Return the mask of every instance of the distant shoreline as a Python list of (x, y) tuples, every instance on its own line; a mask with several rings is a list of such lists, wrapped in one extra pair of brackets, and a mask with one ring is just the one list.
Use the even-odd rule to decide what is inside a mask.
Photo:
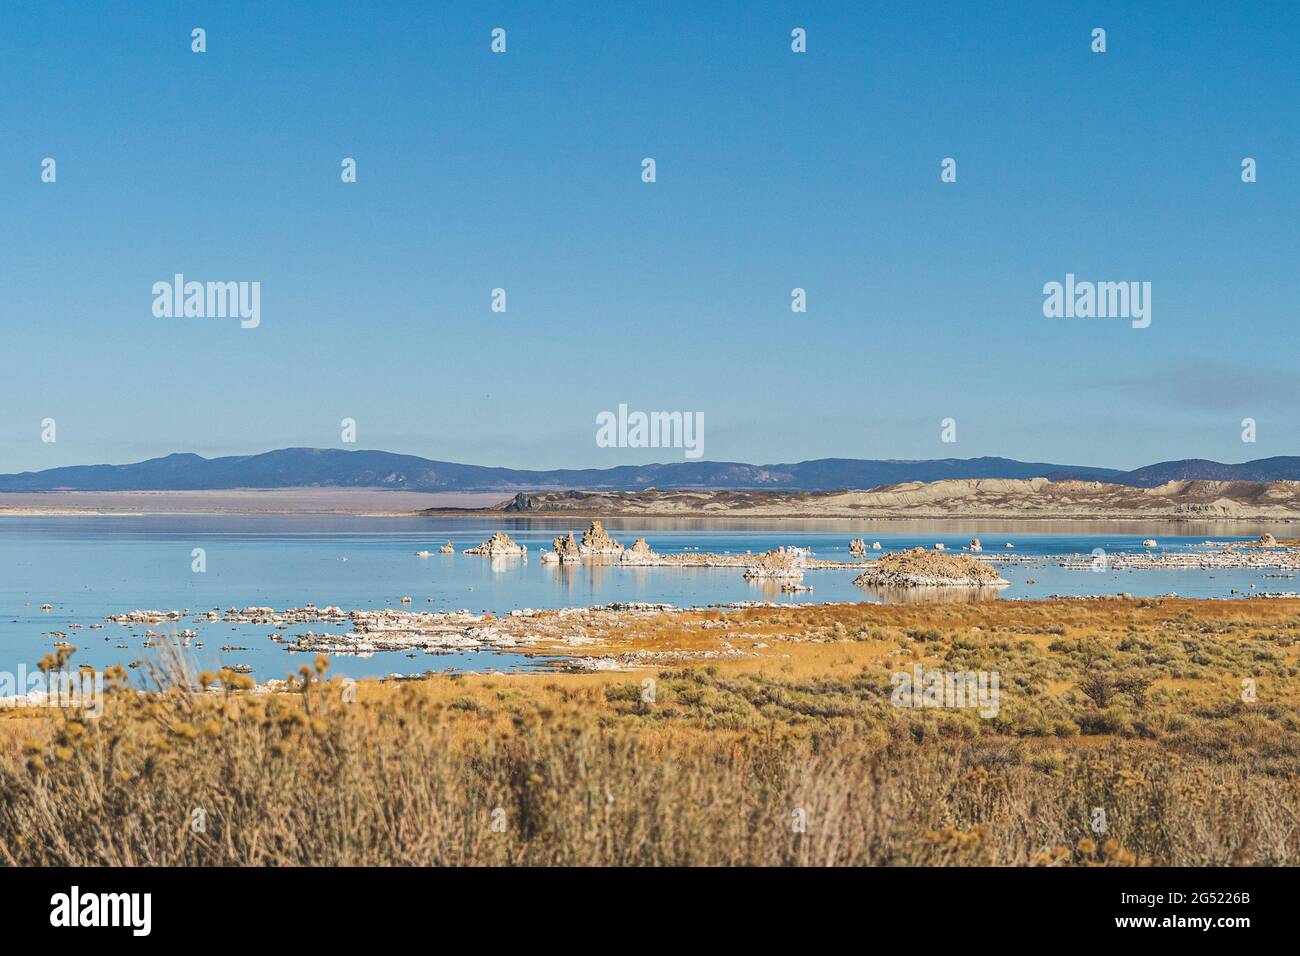
[[(472, 519), (481, 524), (508, 527), (521, 523), (535, 523), (553, 527), (576, 527), (596, 519), (621, 528), (669, 523), (685, 525), (727, 524), (738, 527), (780, 524), (857, 528), (887, 534), (889, 525), (902, 529), (954, 524), (953, 531), (1008, 531), (1052, 533), (1052, 526), (1082, 532), (1091, 524), (1098, 532), (1150, 528), (1173, 534), (1175, 527), (1204, 528), (1204, 533), (1238, 533), (1252, 536), (1265, 530), (1288, 534), (1298, 520), (1260, 516), (1189, 516), (1129, 514), (1029, 514), (949, 511), (906, 514), (883, 512), (874, 515), (814, 514), (807, 512), (684, 511), (671, 514), (582, 510), (520, 512), (499, 510), (500, 494), (442, 496), (402, 492), (360, 492), (312, 489), (312, 493), (286, 492), (76, 492), (0, 493), (0, 528), (6, 518), (386, 518)], [(430, 498), (487, 498), (476, 507), (470, 502), (430, 507)]]
[(252, 489), (209, 491), (57, 491), (0, 493), (0, 517), (119, 516), (185, 516), (189, 515), (274, 516), (417, 516), (431, 507), (479, 507), (500, 503), (506, 496), (500, 493), (428, 493), (365, 489), (299, 488), (295, 489)]
[(675, 521), (798, 522), (813, 521), (860, 524), (865, 528), (884, 523), (923, 524), (931, 525), (937, 522), (990, 523), (1105, 523), (1143, 525), (1234, 525), (1290, 527), (1300, 523), (1300, 515), (1293, 517), (1253, 516), (1185, 516), (1166, 514), (1134, 514), (1064, 513), (1058, 514), (963, 512), (906, 513), (888, 512), (867, 516), (832, 513), (820, 515), (807, 513), (705, 512), (668, 513), (629, 511), (592, 511), (506, 512), (494, 509), (464, 509), (446, 508), (421, 511), (416, 516), (455, 518), (460, 517), (499, 518), (504, 520), (588, 522), (593, 521)]
[[(1135, 488), (1099, 482), (1037, 479), (952, 479), (927, 483), (910, 482), (868, 489), (815, 492), (736, 490), (647, 489), (637, 492), (593, 491), (554, 491), (522, 492), (485, 512), (510, 517), (620, 518), (834, 519), (867, 525), (880, 521), (1006, 520), (1019, 521), (1139, 521), (1164, 526), (1170, 523), (1267, 522), (1282, 525), (1300, 521), (1300, 482), (1261, 483), (1182, 480), (1168, 482), (1153, 488)], [(450, 510), (442, 507), (428, 513), (445, 514)]]
[(1024, 490), (1028, 483), (981, 482), (975, 493), (965, 480), (858, 492), (804, 493), (744, 492), (529, 492), (513, 498), (502, 492), (403, 492), (378, 488), (322, 488), (191, 490), (180, 492), (0, 492), (0, 518), (33, 518), (147, 516), (182, 518), (186, 516), (366, 516), (370, 518), (457, 518), (493, 522), (587, 523), (594, 519), (622, 522), (728, 522), (736, 525), (797, 522), (851, 524), (865, 531), (891, 523), (909, 527), (949, 522), (992, 528), (1011, 523), (1034, 529), (1051, 524), (1169, 528), (1174, 524), (1217, 529), (1236, 524), (1246, 533), (1290, 527), (1300, 521), (1300, 507), (1257, 506), (1249, 497), (1235, 501), (1218, 498), (1215, 506), (1183, 512), (1178, 506), (1182, 493), (1152, 499), (1152, 493), (1122, 488), (1121, 496), (1090, 502), (1081, 494), (1052, 498)]

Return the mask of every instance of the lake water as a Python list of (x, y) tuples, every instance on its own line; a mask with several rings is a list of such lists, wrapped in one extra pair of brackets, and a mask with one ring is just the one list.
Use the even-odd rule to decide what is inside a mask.
[[(56, 643), (50, 631), (64, 630), (78, 651), (73, 661), (100, 666), (147, 659), (143, 626), (69, 630), (68, 625), (102, 622), (105, 615), (140, 609), (205, 611), (254, 605), (285, 609), (304, 605), (506, 612), (518, 608), (558, 608), (633, 601), (692, 606), (760, 600), (795, 603), (887, 600), (852, 584), (855, 571), (808, 571), (803, 580), (810, 593), (783, 594), (771, 585), (746, 582), (740, 569), (629, 568), (593, 563), (567, 567), (541, 564), (536, 553), (557, 534), (586, 527), (577, 519), (267, 516), (0, 517), (0, 672), (33, 667)], [(1060, 558), (1106, 552), (1142, 552), (1141, 539), (1153, 536), (1164, 550), (1190, 549), (1207, 540), (1253, 540), (1263, 530), (1294, 534), (1285, 527), (1208, 525), (1146, 526), (1029, 522), (935, 522), (922, 528), (907, 522), (778, 521), (756, 528), (752, 521), (683, 519), (623, 519), (604, 522), (612, 534), (626, 544), (643, 534), (655, 551), (760, 552), (783, 544), (811, 547), (816, 557), (846, 560), (851, 536), (880, 541), (885, 551), (939, 543), (958, 551), (978, 534), (988, 555), (1007, 553), (1038, 560), (998, 566), (1011, 585), (998, 593), (998, 599), (1032, 599), (1058, 594), (1177, 594), (1193, 597), (1229, 597), (1234, 592), (1291, 591), (1297, 582), (1258, 570), (1079, 571), (1057, 567)], [(249, 663), (258, 679), (283, 676), (305, 662), (269, 639), (270, 626), (183, 622), (178, 627), (196, 629), (205, 646), (190, 652), (196, 667)], [(338, 657), (332, 670), (355, 677), (443, 670), (521, 669), (534, 666), (522, 655), (482, 652), (444, 655), (385, 653), (368, 658)], [(528, 559), (489, 559), (461, 553), (502, 528), (530, 549)], [(205, 549), (206, 573), (192, 571), (194, 548)], [(435, 552), (449, 539), (457, 550), (453, 556)], [(420, 550), (435, 551), (428, 559), (414, 556)], [(223, 653), (223, 644), (247, 649)]]

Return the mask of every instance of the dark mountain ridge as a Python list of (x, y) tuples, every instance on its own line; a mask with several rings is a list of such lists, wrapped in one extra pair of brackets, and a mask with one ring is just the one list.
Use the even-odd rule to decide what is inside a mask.
[(758, 465), (734, 462), (688, 461), (591, 469), (525, 470), (455, 463), (381, 451), (289, 448), (254, 455), (207, 458), (185, 452), (125, 465), (81, 465), (0, 476), (0, 492), (78, 491), (179, 491), (296, 488), (376, 488), (422, 492), (479, 491), (508, 492), (555, 489), (626, 491), (648, 488), (743, 489), (818, 491), (871, 488), (904, 482), (980, 478), (1034, 478), (1095, 480), (1151, 488), (1170, 480), (1199, 479), (1260, 481), (1300, 480), (1300, 457), (1276, 457), (1234, 465), (1195, 459), (1159, 463), (1127, 472), (1106, 468), (1021, 461), (998, 457), (922, 460), (820, 459), (793, 463)]

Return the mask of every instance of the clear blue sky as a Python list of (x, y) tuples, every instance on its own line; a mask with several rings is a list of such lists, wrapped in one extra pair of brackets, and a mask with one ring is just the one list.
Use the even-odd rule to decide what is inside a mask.
[[(139, 459), (181, 450), (213, 455), (340, 444), (340, 418), (357, 419), (359, 445), (484, 464), (539, 468), (680, 459), (680, 453), (597, 448), (595, 414), (618, 407), (704, 412), (706, 459), (775, 462), (821, 457), (1010, 457), (1122, 467), (1193, 455), (1232, 461), (1300, 452), (1300, 304), (1300, 3), (312, 3), (10, 3), (0, 11), (0, 320), (4, 324), (0, 472)], [(154, 318), (151, 285), (179, 271), (191, 279), (261, 281), (262, 327), (243, 331), (231, 320)], [(1083, 279), (1151, 281), (1153, 324), (1044, 318), (1042, 285), (1070, 272)], [(792, 287), (808, 289), (808, 314), (790, 313)], [(340, 183), (342, 157), (357, 158), (358, 183)], [(507, 54), (489, 52), (490, 29), (507, 29)], [(507, 314), (489, 311), (491, 288), (507, 288)], [(958, 183), (940, 183), (939, 162), (957, 158)], [(789, 51), (794, 26), (807, 28), (808, 54)], [(1258, 420), (1258, 443), (1240, 442), (1241, 418)], [(939, 442), (943, 417), (958, 420), (958, 443)], [(1089, 52), (1091, 28), (1107, 29), (1108, 52)], [(1259, 182), (1241, 183), (1240, 161), (1257, 158)], [(658, 183), (640, 182), (642, 157), (657, 159)], [(194, 26), (207, 29), (208, 53), (189, 51)], [(57, 419), (58, 442), (39, 441), (44, 417)], [(39, 181), (45, 156), (57, 159), (57, 183)]]

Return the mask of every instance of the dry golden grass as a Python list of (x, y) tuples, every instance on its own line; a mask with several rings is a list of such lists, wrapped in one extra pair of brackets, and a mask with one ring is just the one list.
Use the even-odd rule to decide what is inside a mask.
[[(102, 718), (80, 722), (72, 712), (6, 716), (0, 734), (0, 860), (13, 864), (276, 865), (313, 864), (794, 864), (1285, 864), (1300, 861), (1299, 602), (1160, 600), (909, 606), (846, 605), (661, 615), (611, 634), (606, 650), (716, 650), (723, 641), (757, 656), (715, 662), (679, 663), (632, 673), (447, 676), (406, 683), (363, 683), (353, 704), (322, 662), (286, 694), (253, 694), (229, 673), (220, 692), (173, 670), (163, 690), (143, 693), (115, 674)], [(992, 720), (964, 711), (890, 707), (890, 672), (917, 662), (950, 669), (998, 670), (1002, 680), (1001, 712)], [(1254, 680), (1258, 698), (1242, 700), (1243, 678)], [(1098, 808), (1106, 814), (1104, 833), (1093, 830)]]

